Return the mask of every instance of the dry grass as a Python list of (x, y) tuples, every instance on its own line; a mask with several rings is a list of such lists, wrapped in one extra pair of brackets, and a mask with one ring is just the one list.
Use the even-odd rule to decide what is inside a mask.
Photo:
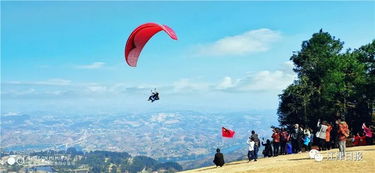
[[(193, 170), (184, 171), (184, 173), (253, 173), (280, 173), (284, 172), (291, 173), (305, 173), (312, 172), (316, 173), (320, 172), (329, 173), (340, 173), (353, 172), (358, 173), (362, 172), (366, 173), (375, 172), (375, 145), (371, 146), (353, 147), (347, 148), (347, 152), (362, 152), (362, 161), (344, 160), (327, 160), (328, 155), (327, 151), (322, 153), (325, 158), (320, 162), (314, 160), (309, 158), (308, 153), (294, 154), (288, 155), (284, 155), (276, 157), (259, 159), (257, 162), (252, 162), (242, 161), (227, 163), (222, 167), (217, 168), (214, 166), (206, 167)], [(329, 151), (330, 152), (338, 152), (337, 148)]]

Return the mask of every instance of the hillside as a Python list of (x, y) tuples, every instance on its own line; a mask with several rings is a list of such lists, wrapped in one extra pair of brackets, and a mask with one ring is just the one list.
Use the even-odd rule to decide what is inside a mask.
[[(222, 167), (217, 168), (214, 166), (207, 167), (191, 170), (185, 171), (182, 173), (203, 173), (207, 172), (224, 173), (233, 172), (240, 173), (246, 173), (248, 172), (255, 173), (286, 172), (290, 173), (293, 172), (328, 172), (332, 173), (353, 172), (372, 172), (375, 168), (375, 145), (371, 146), (353, 147), (347, 148), (347, 152), (351, 152), (353, 153), (358, 152), (362, 153), (363, 159), (359, 161), (347, 160), (327, 160), (329, 155), (326, 151), (322, 152), (324, 159), (320, 162), (314, 160), (309, 158), (308, 153), (295, 154), (289, 155), (285, 155), (276, 157), (259, 159), (257, 162), (252, 162), (248, 163), (247, 160), (228, 163)], [(328, 152), (337, 152), (339, 149), (333, 149)]]

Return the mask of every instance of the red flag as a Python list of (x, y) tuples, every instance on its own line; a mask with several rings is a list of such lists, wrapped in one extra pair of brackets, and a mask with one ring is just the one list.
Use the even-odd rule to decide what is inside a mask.
[(233, 137), (235, 133), (235, 131), (228, 129), (224, 128), (223, 126), (222, 129), (222, 136), (225, 137), (229, 138), (233, 138)]

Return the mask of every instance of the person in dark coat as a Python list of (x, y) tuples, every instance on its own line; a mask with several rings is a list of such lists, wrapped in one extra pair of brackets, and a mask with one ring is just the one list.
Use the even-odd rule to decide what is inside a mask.
[(265, 145), (262, 141), (262, 145), (266, 147), (265, 148), (263, 151), (263, 152), (264, 157), (272, 157), (273, 151), (272, 153), (272, 148), (271, 141), (267, 139), (266, 143)]
[(301, 152), (301, 150), (303, 139), (303, 129), (298, 126), (300, 125), (296, 124), (295, 123), (294, 128), (291, 133), (292, 145), (293, 153), (297, 153)]
[(219, 148), (217, 148), (216, 151), (218, 153), (216, 153), (213, 161), (218, 168), (218, 166), (222, 167), (223, 166), (225, 162), (224, 161), (224, 157), (222, 153), (221, 153)]
[(259, 134), (256, 134), (254, 130), (252, 131), (251, 132), (251, 138), (253, 138), (255, 143), (254, 150), (254, 158), (256, 161), (258, 157), (258, 153), (260, 145), (260, 141), (258, 135)]

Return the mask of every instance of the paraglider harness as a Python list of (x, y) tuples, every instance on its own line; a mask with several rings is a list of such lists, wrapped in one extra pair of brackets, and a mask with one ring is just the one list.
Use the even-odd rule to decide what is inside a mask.
[(159, 94), (156, 90), (156, 89), (153, 91), (151, 90), (152, 95), (150, 96), (149, 97), (148, 101), (155, 102), (153, 101), (159, 100)]

